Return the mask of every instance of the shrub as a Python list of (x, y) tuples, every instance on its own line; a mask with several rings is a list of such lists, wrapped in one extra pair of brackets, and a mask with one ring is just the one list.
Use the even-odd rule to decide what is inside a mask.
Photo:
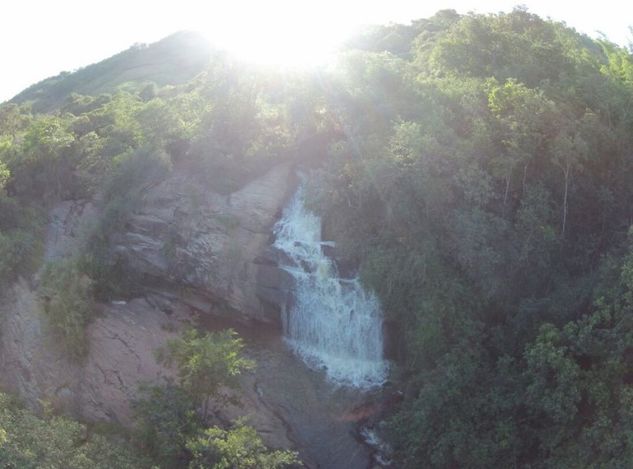
[(169, 365), (176, 364), (178, 371), (179, 383), (203, 409), (203, 418), (207, 416), (208, 412), (209, 398), (226, 399), (220, 392), (223, 387), (235, 388), (238, 384), (237, 378), (241, 373), (254, 367), (254, 362), (243, 357), (242, 352), (244, 345), (242, 340), (238, 337), (236, 332), (230, 329), (221, 332), (201, 333), (194, 329), (190, 329), (182, 334), (179, 338), (169, 341), (165, 349), (159, 350), (158, 356), (159, 360)]
[(299, 464), (297, 454), (291, 451), (273, 450), (267, 449), (255, 429), (245, 424), (243, 420), (238, 420), (232, 429), (226, 430), (216, 427), (209, 428), (187, 443), (187, 448), (192, 452), (192, 459), (189, 464), (189, 469), (202, 469), (206, 468), (225, 469), (277, 469)]
[(86, 354), (88, 346), (84, 330), (94, 315), (93, 294), (93, 282), (87, 275), (80, 270), (78, 262), (73, 259), (53, 264), (47, 266), (43, 274), (41, 291), (44, 310), (53, 333), (58, 337), (63, 348), (73, 359), (80, 359)]
[(132, 402), (132, 408), (136, 419), (135, 432), (136, 438), (144, 449), (157, 461), (164, 467), (181, 467), (185, 464), (189, 457), (186, 447), (186, 442), (200, 431), (202, 424), (197, 413), (197, 406), (188, 394), (182, 388), (172, 385), (164, 386), (145, 386), (140, 388), (140, 396)]
[(104, 198), (106, 202), (101, 218), (90, 234), (87, 252), (81, 257), (81, 267), (95, 282), (94, 288), (96, 298), (103, 300), (119, 297), (133, 296), (140, 282), (131, 270), (111, 251), (111, 237), (125, 226), (126, 221), (141, 202), (143, 192), (158, 182), (170, 171), (171, 162), (167, 153), (146, 146), (136, 151), (116, 158), (116, 167), (105, 187)]
[(148, 462), (136, 456), (124, 442), (108, 438), (103, 435), (90, 431), (86, 426), (68, 418), (56, 417), (41, 418), (22, 408), (8, 395), (0, 393), (0, 467), (7, 468), (32, 469), (46, 468), (55, 469), (107, 469), (111, 468), (130, 469), (149, 468)]
[(4, 283), (15, 279), (18, 275), (27, 273), (33, 270), (37, 256), (40, 251), (41, 243), (36, 235), (40, 230), (39, 218), (36, 212), (27, 207), (21, 207), (15, 199), (0, 194), (0, 289)]

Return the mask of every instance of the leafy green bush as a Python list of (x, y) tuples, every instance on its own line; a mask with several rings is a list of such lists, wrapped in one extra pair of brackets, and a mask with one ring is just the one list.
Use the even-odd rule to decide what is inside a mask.
[(64, 417), (51, 417), (41, 418), (22, 408), (12, 398), (5, 394), (0, 394), (0, 466), (4, 468), (27, 469), (108, 469), (112, 468), (129, 469), (149, 468), (149, 462), (134, 453), (128, 445), (120, 439), (107, 438), (100, 434), (93, 432), (84, 425)]
[(10, 171), (2, 161), (0, 161), (0, 193), (4, 191), (7, 182), (8, 182), (10, 175)]
[(0, 187), (0, 291), (5, 284), (21, 275), (32, 272), (37, 263), (42, 244), (40, 240), (41, 223), (37, 211), (29, 207), (20, 205), (19, 201), (11, 197), (6, 197)]
[(238, 384), (238, 377), (241, 373), (255, 367), (254, 362), (242, 356), (244, 345), (242, 339), (238, 337), (236, 332), (231, 329), (219, 332), (202, 333), (194, 329), (189, 329), (176, 339), (170, 340), (164, 349), (159, 350), (158, 355), (159, 360), (167, 364), (176, 366), (180, 385), (202, 408), (203, 419), (207, 417), (208, 411), (209, 399), (222, 400), (227, 398), (222, 392), (222, 388), (236, 388)]
[(177, 386), (168, 384), (163, 386), (141, 387), (140, 396), (131, 404), (135, 417), (135, 436), (143, 450), (155, 461), (158, 466), (165, 469), (187, 467), (194, 469), (277, 469), (299, 464), (297, 454), (291, 451), (271, 450), (266, 447), (254, 428), (247, 426), (245, 420), (238, 420), (231, 429), (227, 430), (218, 427), (204, 428), (203, 421), (197, 410), (197, 405), (188, 392)]
[(112, 175), (105, 185), (105, 201), (110, 201), (122, 198), (132, 201), (135, 196), (145, 191), (149, 187), (161, 181), (171, 170), (171, 160), (168, 154), (159, 148), (150, 145), (139, 148), (132, 152), (123, 154), (115, 158)]
[(130, 297), (140, 288), (140, 282), (121, 260), (111, 251), (111, 236), (123, 229), (128, 218), (138, 206), (141, 201), (143, 192), (153, 185), (161, 181), (171, 169), (171, 160), (165, 152), (148, 147), (143, 148), (115, 159), (115, 167), (105, 186), (104, 193), (105, 204), (103, 214), (89, 236), (86, 252), (80, 258), (81, 267), (95, 281), (94, 292), (97, 299), (108, 300), (114, 297)]
[(138, 395), (132, 402), (132, 408), (135, 418), (135, 432), (136, 438), (147, 453), (163, 467), (183, 467), (190, 457), (186, 447), (187, 441), (197, 435), (202, 427), (202, 421), (197, 411), (197, 405), (188, 393), (178, 386), (170, 385), (163, 386), (146, 386), (141, 388)]
[(222, 403), (227, 402), (229, 398), (222, 392), (222, 388), (235, 388), (238, 384), (237, 377), (244, 371), (253, 367), (254, 363), (242, 356), (243, 342), (233, 330), (205, 333), (191, 329), (184, 332), (179, 338), (169, 341), (166, 347), (158, 351), (159, 361), (177, 366), (179, 386), (169, 384), (164, 386), (142, 387), (141, 397), (131, 404), (136, 417), (136, 433), (143, 446), (162, 467), (183, 467), (188, 463), (190, 468), (257, 468), (268, 469), (279, 468), (298, 463), (297, 454), (287, 451), (269, 451), (255, 430), (238, 421), (233, 429), (227, 431), (217, 427), (203, 429), (207, 420), (209, 399)]
[(0, 288), (8, 281), (17, 277), (18, 274), (28, 272), (33, 264), (32, 259), (33, 251), (38, 244), (33, 234), (23, 230), (14, 230), (8, 233), (4, 233), (0, 232)]
[(60, 340), (61, 344), (70, 357), (80, 360), (87, 352), (88, 345), (86, 337), (86, 327), (94, 316), (93, 293), (93, 281), (80, 269), (79, 264), (75, 258), (48, 265), (44, 271), (42, 277), (41, 293), (44, 311), (52, 331)]
[(254, 428), (247, 426), (243, 420), (238, 420), (230, 430), (226, 430), (216, 427), (209, 428), (194, 438), (190, 439), (186, 447), (192, 453), (192, 458), (188, 465), (189, 469), (204, 469), (208, 468), (221, 469), (278, 469), (300, 464), (296, 453), (289, 451), (273, 450), (267, 449)]

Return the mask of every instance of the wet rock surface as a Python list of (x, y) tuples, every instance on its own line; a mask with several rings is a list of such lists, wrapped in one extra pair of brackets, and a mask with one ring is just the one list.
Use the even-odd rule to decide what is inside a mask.
[[(236, 328), (246, 342), (248, 355), (258, 363), (256, 369), (243, 380), (256, 391), (260, 406), (270, 410), (278, 421), (283, 423), (287, 438), (298, 451), (304, 464), (310, 468), (355, 469), (365, 469), (372, 466), (372, 448), (364, 443), (358, 433), (360, 418), (353, 412), (380, 391), (365, 392), (333, 385), (325, 379), (325, 372), (311, 370), (291, 352), (278, 331), (268, 328)], [(202, 324), (205, 328), (212, 329), (226, 327), (220, 322), (207, 322)]]

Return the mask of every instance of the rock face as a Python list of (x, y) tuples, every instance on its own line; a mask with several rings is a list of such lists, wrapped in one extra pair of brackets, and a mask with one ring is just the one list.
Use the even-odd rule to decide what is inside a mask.
[[(1, 310), (11, 312), (2, 318), (2, 340), (0, 344), (0, 383), (2, 387), (20, 395), (31, 408), (39, 408), (45, 403), (58, 411), (66, 412), (90, 421), (114, 422), (127, 426), (132, 424), (130, 405), (142, 384), (157, 384), (176, 377), (173, 371), (156, 362), (155, 352), (196, 319), (195, 314), (188, 306), (161, 296), (152, 295), (127, 302), (117, 302), (101, 306), (98, 318), (88, 327), (87, 333), (90, 346), (88, 356), (80, 363), (69, 361), (58, 346), (49, 331), (36, 293), (25, 280), (19, 280), (5, 298)], [(249, 415), (249, 421), (262, 435), (267, 445), (279, 448), (289, 448), (293, 446), (284, 422), (272, 410), (263, 404), (254, 387), (254, 373), (243, 375), (239, 396), (242, 406), (224, 408), (223, 417), (233, 420), (240, 415)]]
[[(176, 172), (159, 184), (146, 190), (142, 205), (112, 245), (113, 254), (142, 279), (146, 292), (144, 296), (130, 301), (99, 305), (97, 317), (87, 328), (89, 355), (80, 363), (68, 360), (50, 332), (37, 292), (38, 274), (30, 281), (20, 279), (0, 299), (0, 387), (18, 393), (31, 408), (41, 407), (42, 403), (91, 421), (110, 421), (127, 425), (131, 423), (130, 401), (136, 396), (141, 383), (157, 383), (174, 377), (174, 372), (157, 363), (154, 352), (182, 329), (203, 316), (224, 315), (240, 323), (259, 322), (277, 325), (281, 308), (290, 288), (284, 273), (276, 267), (275, 252), (270, 250), (271, 230), (294, 183), (290, 166), (278, 166), (233, 194), (223, 195), (206, 189), (189, 174)], [(54, 261), (73, 255), (87, 237), (83, 236), (98, 220), (98, 209), (88, 201), (65, 201), (50, 210), (45, 243), (45, 261)], [(255, 376), (244, 376), (240, 393), (243, 407), (224, 410), (228, 420), (246, 412), (269, 446), (289, 448), (292, 444), (285, 423), (263, 403), (254, 383)]]
[(212, 314), (229, 316), (243, 322), (278, 323), (281, 306), (285, 296), (282, 272), (276, 269), (267, 252), (271, 239), (271, 230), (285, 203), (294, 183), (290, 165), (279, 165), (231, 195), (224, 195), (208, 190), (190, 174), (178, 172), (145, 192), (142, 204), (130, 221), (125, 232), (116, 237), (113, 257), (150, 285), (157, 285), (162, 289), (177, 288), (183, 299), (198, 308), (208, 308)]
[(141, 299), (122, 305), (111, 305), (103, 306), (98, 318), (88, 327), (89, 353), (85, 360), (79, 363), (68, 360), (50, 332), (36, 293), (22, 280), (15, 284), (4, 305), (11, 308), (11, 315), (4, 317), (0, 364), (3, 386), (17, 393), (32, 407), (37, 408), (45, 401), (53, 407), (93, 421), (100, 420), (129, 424), (129, 404), (142, 382), (157, 382), (172, 375), (170, 371), (158, 364), (154, 356), (154, 351), (165, 343), (179, 328), (180, 321), (186, 317), (184, 313), (168, 316)]
[(66, 257), (79, 249), (85, 233), (96, 220), (98, 216), (98, 211), (92, 202), (85, 200), (80, 200), (76, 201), (65, 201), (61, 202), (51, 209), (49, 213), (49, 221), (47, 227), (45, 243), (45, 251), (44, 256), (46, 261), (55, 261)]
[[(83, 362), (69, 361), (50, 332), (37, 290), (38, 275), (30, 281), (19, 279), (0, 300), (0, 387), (18, 393), (31, 408), (41, 408), (42, 403), (87, 420), (115, 422), (127, 426), (133, 423), (130, 405), (142, 383), (156, 384), (175, 378), (174, 371), (159, 364), (154, 352), (192, 323), (211, 330), (235, 327), (246, 342), (246, 355), (256, 361), (257, 368), (241, 376), (238, 394), (241, 406), (225, 405), (214, 415), (223, 423), (245, 416), (269, 447), (298, 449), (305, 467), (369, 468), (371, 452), (354, 436), (355, 423), (343, 418), (362, 403), (363, 396), (330, 387), (321, 374), (307, 367), (285, 347), (279, 327), (280, 313), (292, 300), (293, 279), (277, 265), (284, 264), (284, 253), (273, 248), (271, 231), (295, 182), (290, 167), (280, 165), (234, 194), (224, 195), (203, 188), (190, 174), (176, 172), (161, 183), (145, 190), (143, 203), (114, 241), (111, 254), (141, 278), (143, 297), (99, 305), (96, 318), (87, 329), (89, 353)], [(73, 255), (87, 237), (83, 236), (99, 219), (98, 209), (88, 201), (62, 202), (50, 212), (45, 247), (45, 260), (54, 261)]]

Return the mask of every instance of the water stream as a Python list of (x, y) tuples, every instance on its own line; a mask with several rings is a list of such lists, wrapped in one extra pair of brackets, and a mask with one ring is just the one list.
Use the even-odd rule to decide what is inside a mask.
[(335, 264), (325, 253), (323, 247), (333, 243), (321, 240), (321, 219), (305, 207), (302, 187), (297, 192), (283, 212), (283, 216), (274, 228), (276, 239), (274, 246), (286, 254), (287, 260), (282, 266), (295, 280), (294, 303), (282, 316), (285, 340), (294, 352), (313, 368), (324, 369), (329, 380), (338, 384), (355, 387), (366, 388), (383, 384), (387, 377), (388, 365), (383, 356), (382, 312), (377, 297), (371, 292), (364, 290), (357, 278), (345, 279), (340, 277)]
[(203, 315), (206, 329), (219, 330), (234, 327), (245, 340), (247, 356), (258, 363), (253, 373), (254, 387), (261, 405), (273, 411), (286, 428), (288, 437), (298, 451), (306, 468), (363, 469), (374, 466), (379, 457), (372, 446), (373, 441), (364, 434), (368, 430), (361, 427), (363, 420), (380, 410), (371, 408), (371, 403), (380, 403), (384, 398), (380, 385), (386, 381), (388, 369), (387, 362), (383, 357), (382, 314), (379, 302), (373, 293), (364, 290), (357, 278), (341, 278), (333, 261), (326, 254), (324, 248), (332, 243), (321, 240), (321, 219), (304, 207), (303, 190), (299, 189), (284, 211), (282, 217), (275, 227), (275, 247), (286, 255), (282, 266), (294, 280), (293, 300), (282, 316), (283, 335), (275, 328), (250, 328), (235, 324), (226, 324), (216, 318)]

